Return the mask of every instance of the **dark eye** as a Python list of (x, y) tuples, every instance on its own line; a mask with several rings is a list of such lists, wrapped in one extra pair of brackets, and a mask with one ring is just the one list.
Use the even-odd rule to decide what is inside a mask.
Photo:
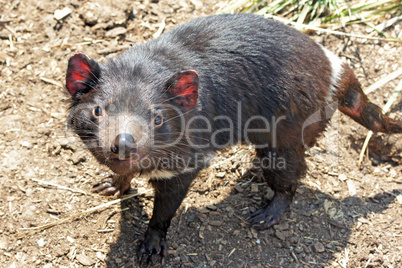
[(94, 108), (93, 112), (94, 116), (98, 117), (102, 115), (102, 108), (98, 106)]
[(154, 122), (155, 126), (159, 126), (162, 125), (163, 121), (163, 117), (159, 115), (157, 115), (154, 120)]

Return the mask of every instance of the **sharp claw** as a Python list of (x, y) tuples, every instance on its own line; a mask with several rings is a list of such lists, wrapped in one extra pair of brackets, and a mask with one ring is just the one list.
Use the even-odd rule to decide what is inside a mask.
[(159, 236), (154, 241), (155, 237), (149, 236), (147, 236), (140, 240), (142, 240), (138, 252), (138, 257), (140, 265), (143, 266), (147, 265), (148, 267), (153, 265), (154, 264), (156, 259), (157, 259), (159, 255), (161, 258), (162, 266), (166, 262), (167, 252), (167, 246), (165, 241)]
[(113, 183), (113, 175), (110, 175), (102, 180), (93, 184), (93, 187), (92, 192), (107, 196), (113, 195), (118, 197), (122, 194), (121, 193), (120, 189), (117, 189)]

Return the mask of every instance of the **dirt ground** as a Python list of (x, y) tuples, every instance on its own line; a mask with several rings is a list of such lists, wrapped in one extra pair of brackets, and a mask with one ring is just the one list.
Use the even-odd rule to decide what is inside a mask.
[[(64, 90), (64, 79), (68, 57), (81, 50), (95, 59), (114, 56), (133, 43), (143, 42), (178, 24), (194, 18), (218, 12), (221, 6), (212, 0), (100, 1), (0, 0), (0, 263), (0, 267), (134, 267), (137, 260), (135, 253), (137, 241), (144, 232), (152, 210), (152, 194), (147, 193), (37, 232), (24, 229), (44, 225), (113, 200), (91, 193), (92, 184), (110, 173), (106, 167), (99, 165), (66, 128), (66, 112), (69, 97)], [(257, 231), (247, 225), (244, 219), (261, 205), (264, 198), (273, 194), (260, 178), (258, 169), (246, 170), (252, 160), (253, 150), (243, 146), (231, 148), (219, 154), (213, 166), (200, 174), (178, 212), (168, 233), (169, 251), (167, 266), (174, 267), (402, 267), (401, 241), (402, 231), (402, 135), (374, 135), (369, 145), (369, 158), (365, 158), (362, 168), (357, 167), (358, 158), (367, 130), (337, 112), (330, 126), (316, 146), (308, 152), (308, 173), (302, 180), (293, 203), (280, 224), (269, 230)], [(364, 88), (402, 67), (402, 47), (400, 43), (375, 41), (315, 34), (311, 36), (337, 54), (353, 68)], [(369, 95), (371, 100), (382, 107), (389, 98), (399, 81), (394, 80)], [(150, 189), (145, 180), (138, 179), (132, 182), (132, 193)], [(401, 118), (402, 103), (400, 96), (389, 112), (391, 116)], [(387, 35), (402, 38), (402, 23), (386, 29)], [(346, 26), (345, 32), (367, 34), (368, 28), (362, 25)], [(67, 17), (56, 20), (55, 15), (63, 17), (63, 8), (69, 8)]]

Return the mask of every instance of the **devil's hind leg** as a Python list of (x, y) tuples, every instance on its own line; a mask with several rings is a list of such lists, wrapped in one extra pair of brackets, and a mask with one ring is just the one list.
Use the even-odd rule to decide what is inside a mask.
[[(250, 216), (248, 220), (250, 224), (258, 229), (265, 229), (278, 223), (289, 206), (295, 193), (298, 182), (301, 176), (305, 173), (306, 167), (304, 157), (304, 146), (300, 146), (295, 149), (286, 149), (270, 151), (267, 149), (257, 149), (257, 155), (260, 159), (264, 177), (268, 184), (275, 193), (274, 197), (269, 201), (267, 205)], [(264, 164), (269, 162), (269, 165)], [(271, 163), (277, 163), (274, 165)]]

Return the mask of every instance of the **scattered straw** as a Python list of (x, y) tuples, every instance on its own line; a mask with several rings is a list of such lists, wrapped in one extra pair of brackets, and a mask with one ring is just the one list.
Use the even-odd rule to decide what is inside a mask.
[(155, 39), (159, 37), (163, 32), (166, 26), (165, 17), (159, 25), (159, 27), (157, 31), (153, 34), (153, 38)]
[(37, 179), (32, 179), (32, 180), (41, 184), (53, 186), (61, 189), (67, 190), (72, 192), (79, 193), (86, 195), (87, 193), (85, 191), (78, 189), (74, 189), (60, 185), (53, 183)]
[(363, 35), (359, 35), (341, 32), (317, 27), (303, 24), (294, 22), (290, 20), (277, 16), (269, 14), (262, 15), (266, 18), (274, 19), (283, 23), (291, 25), (297, 28), (298, 29), (302, 28), (303, 29), (311, 30), (321, 32), (327, 33), (335, 35), (339, 35), (344, 36), (358, 38), (374, 40), (378, 40), (392, 42), (402, 42), (402, 39), (390, 38), (384, 38), (374, 37)]
[(228, 255), (229, 258), (236, 250), (236, 247), (235, 249), (234, 247)]
[(372, 92), (378, 88), (382, 86), (402, 74), (402, 68), (399, 68), (399, 69), (391, 73), (385, 77), (379, 80), (364, 90), (365, 94), (368, 94)]
[(20, 228), (20, 230), (31, 231), (39, 231), (55, 226), (74, 219), (84, 215), (87, 214), (91, 213), (104, 208), (110, 207), (110, 206), (123, 201), (146, 193), (152, 191), (151, 189), (145, 191), (129, 195), (124, 196), (120, 198), (116, 199), (112, 201), (89, 209), (75, 214), (70, 216), (51, 223), (45, 225), (29, 228)]
[(43, 77), (40, 77), (40, 78), (43, 82), (55, 85), (59, 87), (64, 88), (64, 86), (60, 83), (54, 80)]

